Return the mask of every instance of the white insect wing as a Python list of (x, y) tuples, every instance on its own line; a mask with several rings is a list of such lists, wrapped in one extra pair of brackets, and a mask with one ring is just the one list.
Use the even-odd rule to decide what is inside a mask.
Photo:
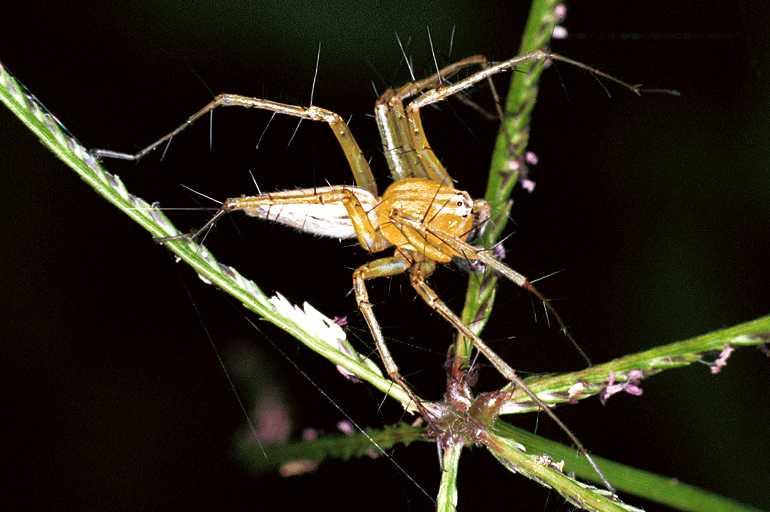
[[(260, 207), (246, 211), (248, 215), (293, 227), (303, 232), (340, 239), (356, 238), (356, 233), (346, 209), (342, 203), (336, 202), (325, 204), (285, 204)], [(376, 198), (369, 192), (358, 187), (344, 186), (355, 194), (368, 214), (372, 223), (376, 225), (376, 217), (374, 211), (376, 204)], [(344, 187), (332, 186), (292, 191), (296, 194), (303, 193), (320, 193), (334, 191)]]

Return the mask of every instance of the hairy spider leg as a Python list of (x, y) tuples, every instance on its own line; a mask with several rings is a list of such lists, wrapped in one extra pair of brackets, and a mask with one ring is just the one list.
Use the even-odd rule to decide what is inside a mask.
[[(394, 180), (412, 177), (424, 177), (441, 183), (452, 184), (451, 178), (432, 152), (427, 152), (416, 144), (406, 116), (403, 101), (425, 90), (442, 84), (445, 79), (470, 66), (479, 66), (483, 68), (487, 66), (487, 58), (482, 55), (474, 55), (448, 65), (435, 74), (423, 79), (409, 82), (396, 89), (388, 89), (378, 99), (375, 106), (375, 114), (388, 166)], [(493, 94), (497, 102), (497, 93), (492, 86)]]
[[(602, 71), (577, 61), (549, 51), (539, 49), (526, 54), (514, 57), (505, 61), (489, 65), (483, 69), (453, 84), (440, 86), (424, 92), (407, 106), (407, 115), (412, 123), (413, 118), (419, 119), (418, 111), (423, 107), (443, 100), (473, 86), (482, 80), (487, 79), (496, 74), (510, 70), (523, 63), (551, 60), (559, 61), (584, 70), (594, 75), (611, 81), (625, 88), (638, 95), (642, 92), (641, 86), (630, 84)], [(421, 123), (414, 123), (412, 129), (416, 131), (421, 128)]]
[(366, 322), (389, 378), (404, 389), (426, 420), (433, 417), (423, 404), (423, 400), (418, 397), (401, 375), (398, 367), (389, 350), (373, 310), (369, 297), (366, 285), (367, 280), (383, 277), (394, 276), (406, 272), (413, 263), (402, 251), (397, 250), (395, 256), (377, 259), (360, 266), (353, 272), (353, 282), (357, 305)]
[[(399, 127), (400, 130), (408, 130), (411, 141), (416, 152), (426, 169), (429, 176), (435, 175), (444, 176), (446, 172), (430, 146), (424, 130), (420, 114), (421, 108), (444, 100), (449, 97), (474, 86), (479, 82), (486, 79), (491, 82), (491, 76), (512, 69), (517, 65), (528, 62), (545, 61), (549, 59), (561, 61), (617, 83), (635, 93), (640, 95), (640, 86), (631, 85), (603, 72), (581, 63), (554, 53), (543, 50), (537, 50), (526, 54), (512, 58), (503, 62), (491, 65), (486, 64), (486, 59), (482, 65), (483, 69), (472, 74), (453, 84), (446, 85), (442, 79), (440, 72), (422, 82), (427, 86), (433, 78), (432, 83), (437, 83), (437, 87), (432, 88), (424, 92), (406, 106), (405, 113), (408, 128)], [(401, 89), (404, 99), (421, 91), (415, 89), (410, 89), (408, 84)], [(400, 112), (404, 112), (403, 105)], [(503, 113), (499, 112), (501, 119)], [(398, 120), (403, 123), (403, 119)]]
[[(381, 229), (373, 224), (369, 216), (370, 212), (366, 209), (352, 187), (342, 186), (333, 186), (301, 190), (271, 193), (254, 196), (227, 199), (223, 204), (222, 210), (226, 212), (242, 211), (251, 216), (259, 217), (274, 221), (280, 222), (280, 208), (274, 217), (270, 215), (269, 209), (285, 205), (294, 207), (304, 205), (343, 206), (350, 223), (347, 234), (335, 234), (316, 232), (316, 234), (346, 238), (356, 237), (360, 245), (370, 253), (380, 252), (392, 245), (381, 233)], [(286, 223), (307, 232), (300, 223)], [(377, 200), (374, 196), (369, 196), (369, 201), (373, 206)]]
[[(570, 439), (592, 467), (607, 489), (614, 492), (613, 488), (601, 470), (577, 437), (545, 402), (536, 395), (507, 363), (499, 356), (450, 309), (427, 283), (426, 279), (435, 269), (435, 262), (426, 260), (415, 263), (410, 270), (410, 281), (416, 292), (427, 304), (447, 321), (463, 336), (470, 340), (476, 349), (483, 354), (501, 375), (518, 387), (544, 411)], [(429, 229), (422, 223), (395, 214), (392, 221), (401, 226), (405, 235), (412, 245), (430, 245), (429, 236), (440, 238), (455, 253), (472, 260), (493, 261), (497, 263), (495, 269), (506, 268), (505, 276), (518, 285), (530, 291), (534, 289), (526, 278), (491, 257), (480, 257), (479, 254), (485, 254), (458, 238), (448, 234), (438, 233)], [(432, 249), (444, 253), (446, 249), (442, 247), (435, 247)]]
[(191, 116), (182, 124), (167, 134), (136, 153), (123, 153), (110, 150), (98, 149), (91, 151), (98, 158), (110, 158), (136, 161), (142, 158), (162, 144), (166, 143), (201, 117), (219, 107), (230, 106), (259, 109), (315, 121), (327, 122), (345, 155), (357, 186), (366, 190), (376, 196), (378, 192), (377, 186), (369, 164), (350, 130), (341, 116), (331, 111), (315, 106), (305, 107), (277, 102), (269, 100), (232, 94), (219, 94), (210, 102)]
[[(399, 224), (403, 224), (420, 234), (414, 241), (410, 240), (413, 244), (422, 240), (423, 246), (432, 242), (425, 242), (430, 236), (434, 241), (437, 237), (443, 244), (451, 248), (452, 253), (469, 261), (480, 261), (539, 299), (547, 310), (554, 318), (559, 326), (562, 333), (589, 365), (591, 364), (590, 359), (570, 333), (558, 311), (542, 293), (524, 276), (498, 260), (486, 250), (480, 249), (457, 237), (447, 233), (439, 233), (424, 224), (406, 216), (399, 216), (393, 221)], [(441, 252), (448, 252), (445, 248)]]

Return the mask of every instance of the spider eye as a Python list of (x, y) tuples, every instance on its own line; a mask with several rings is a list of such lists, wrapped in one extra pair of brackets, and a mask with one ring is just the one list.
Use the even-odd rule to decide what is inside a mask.
[(457, 206), (460, 207), (462, 207), (464, 205), (463, 200), (462, 202), (461, 200), (457, 202)]

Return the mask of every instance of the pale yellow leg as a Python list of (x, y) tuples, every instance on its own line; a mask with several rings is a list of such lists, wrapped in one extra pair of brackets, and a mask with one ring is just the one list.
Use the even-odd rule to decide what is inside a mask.
[(353, 281), (357, 304), (368, 326), (388, 376), (405, 390), (427, 421), (431, 413), (425, 409), (423, 402), (411, 389), (401, 375), (397, 365), (388, 348), (369, 299), (365, 281), (372, 279), (397, 275), (403, 273), (408, 270), (411, 264), (402, 257), (398, 255), (372, 261), (357, 268), (353, 275)]
[(486, 66), (487, 58), (481, 55), (474, 55), (466, 58), (442, 68), (439, 72), (424, 79), (407, 83), (396, 89), (390, 89), (380, 96), (375, 107), (375, 115), (381, 135), (385, 156), (392, 174), (395, 180), (411, 177), (425, 177), (450, 186), (452, 180), (428, 144), (423, 133), (415, 133), (408, 121), (403, 104), (404, 100), (427, 89), (441, 85), (445, 79), (470, 66)]
[(372, 224), (365, 209), (353, 190), (344, 186), (340, 186), (322, 191), (288, 191), (236, 198), (227, 199), (223, 205), (222, 210), (228, 212), (240, 210), (247, 212), (283, 205), (320, 204), (318, 205), (342, 204), (345, 208), (359, 242), (361, 246), (369, 252), (375, 253), (383, 250), (391, 245)]
[(374, 195), (378, 194), (376, 183), (368, 162), (351, 132), (342, 118), (334, 112), (314, 106), (306, 107), (286, 104), (264, 99), (249, 97), (233, 94), (221, 94), (187, 119), (183, 124), (138, 152), (132, 154), (100, 149), (93, 150), (93, 154), (99, 158), (114, 158), (128, 160), (139, 160), (162, 144), (166, 143), (201, 117), (219, 107), (228, 106), (236, 106), (246, 108), (253, 108), (265, 110), (309, 120), (326, 122), (330, 127), (345, 155), (352, 172), (356, 185), (368, 191)]
[[(451, 253), (455, 256), (470, 261), (480, 261), (505, 277), (518, 286), (526, 290), (542, 301), (544, 306), (557, 322), (563, 334), (590, 366), (591, 362), (587, 355), (572, 336), (566, 326), (561, 316), (541, 292), (531, 283), (527, 277), (517, 272), (498, 260), (488, 251), (477, 248), (458, 237), (436, 231), (426, 226), (422, 222), (403, 216), (396, 216), (391, 222), (403, 225), (406, 233), (406, 228), (411, 228), (423, 238), (434, 237), (441, 241), (440, 249), (443, 254)], [(446, 250), (451, 247), (451, 251)]]
[[(480, 81), (485, 80), (491, 81), (493, 75), (513, 69), (518, 65), (529, 62), (542, 62), (548, 59), (558, 60), (590, 72), (595, 75), (612, 81), (638, 94), (640, 90), (638, 86), (631, 85), (605, 73), (573, 60), (544, 50), (537, 50), (493, 65), (483, 64), (483, 69), (453, 84), (445, 85), (440, 80), (437, 87), (426, 91), (408, 104), (405, 110), (407, 122), (411, 131), (412, 143), (429, 175), (434, 174), (443, 178), (442, 172), (443, 168), (432, 150), (425, 134), (419, 110), (428, 105), (439, 102), (466, 89), (473, 87)], [(410, 89), (409, 94), (415, 94)], [(434, 82), (438, 75), (434, 75)], [(499, 110), (499, 114), (502, 119), (502, 114)]]

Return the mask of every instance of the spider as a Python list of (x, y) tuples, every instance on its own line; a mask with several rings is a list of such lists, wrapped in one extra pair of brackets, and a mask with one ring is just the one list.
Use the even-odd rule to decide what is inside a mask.
[[(340, 185), (277, 192), (226, 199), (216, 214), (192, 236), (196, 237), (208, 229), (224, 214), (236, 211), (294, 227), (305, 232), (342, 239), (356, 238), (361, 247), (372, 254), (394, 248), (393, 255), (376, 259), (357, 268), (353, 273), (353, 286), (358, 307), (368, 326), (388, 376), (405, 390), (429, 422), (430, 413), (401, 375), (386, 343), (370, 302), (366, 284), (368, 280), (408, 273), (411, 285), (423, 300), (475, 346), (505, 378), (523, 390), (568, 436), (593, 467), (608, 489), (612, 488), (578, 439), (543, 401), (528, 388), (515, 371), (456, 315), (426, 282), (438, 264), (446, 264), (457, 258), (473, 263), (482, 263), (537, 297), (557, 320), (566, 336), (574, 343), (555, 309), (526, 277), (497, 260), (492, 254), (469, 243), (469, 237), (483, 228), (490, 217), (490, 207), (484, 199), (472, 199), (468, 193), (454, 187), (453, 181), (431, 148), (422, 125), (420, 110), (424, 107), (439, 102), (497, 74), (528, 62), (561, 61), (617, 83), (639, 95), (641, 89), (569, 58), (544, 50), (538, 50), (492, 65), (481, 55), (471, 56), (446, 66), (430, 76), (387, 91), (375, 102), (375, 116), (388, 166), (394, 181), (381, 196), (368, 162), (344, 120), (336, 113), (313, 105), (306, 107), (232, 94), (221, 94), (190, 117), (183, 124), (135, 154), (122, 153), (109, 150), (94, 150), (96, 157), (138, 160), (162, 144), (166, 143), (199, 118), (219, 107), (230, 106), (260, 109), (328, 124), (347, 158), (356, 186)], [(450, 85), (446, 79), (471, 66), (479, 66), (479, 70)]]

